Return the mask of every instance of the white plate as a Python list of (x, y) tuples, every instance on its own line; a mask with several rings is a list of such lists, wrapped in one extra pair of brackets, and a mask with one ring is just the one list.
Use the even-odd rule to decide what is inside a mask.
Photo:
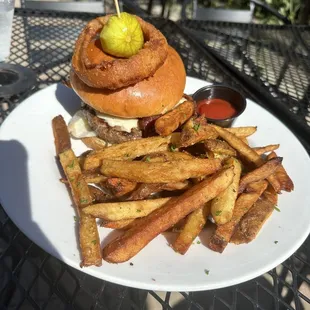
[[(277, 154), (284, 157), (284, 165), (296, 185), (293, 193), (283, 193), (279, 198), (279, 207), (282, 212), (274, 212), (257, 238), (250, 244), (237, 246), (229, 245), (223, 254), (214, 253), (203, 245), (205, 238), (201, 238), (202, 243), (193, 245), (184, 257), (176, 253), (167, 245), (167, 239), (162, 235), (154, 240), (135, 257), (128, 262), (116, 265), (103, 262), (102, 268), (92, 267), (81, 269), (86, 273), (105, 280), (127, 286), (145, 289), (167, 291), (195, 291), (219, 288), (243, 282), (265, 273), (282, 262), (297, 250), (306, 238), (310, 230), (310, 194), (309, 187), (310, 163), (308, 155), (294, 135), (276, 118), (253, 102), (248, 99), (248, 105), (244, 114), (236, 121), (235, 126), (258, 125), (258, 132), (249, 140), (254, 145), (259, 146), (276, 143), (282, 144)], [(72, 91), (59, 84), (49, 87), (31, 96), (13, 111), (0, 128), (0, 192), (1, 202), (7, 213), (14, 222), (28, 237), (45, 250), (69, 265), (79, 269), (80, 258), (74, 220), (75, 212), (65, 186), (58, 181), (61, 175), (56, 162), (51, 123), (53, 117), (61, 113), (67, 122), (79, 106), (80, 101)], [(192, 93), (208, 83), (192, 78), (187, 78), (186, 93)], [(99, 228), (103, 245), (115, 235), (111, 230)], [(74, 140), (73, 147), (77, 154), (84, 150), (82, 143)], [(204, 270), (209, 270), (208, 276)]]

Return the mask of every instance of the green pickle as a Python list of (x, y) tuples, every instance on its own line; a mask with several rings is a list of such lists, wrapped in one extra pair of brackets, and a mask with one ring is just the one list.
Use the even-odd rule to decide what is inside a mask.
[(117, 15), (111, 16), (107, 24), (102, 30), (100, 34), (100, 39), (103, 51), (115, 57), (128, 58), (136, 54), (143, 47), (144, 41), (143, 33), (140, 25), (136, 17), (130, 14), (124, 12), (118, 17)]

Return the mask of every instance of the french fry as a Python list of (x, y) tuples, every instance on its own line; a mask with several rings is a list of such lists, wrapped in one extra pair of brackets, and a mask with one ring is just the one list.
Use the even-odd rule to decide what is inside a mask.
[(92, 151), (88, 150), (84, 152), (79, 156), (78, 157), (78, 161), (81, 168), (83, 169), (84, 163), (86, 156)]
[(281, 157), (276, 157), (267, 161), (266, 163), (252, 171), (243, 176), (240, 181), (239, 188), (238, 192), (241, 193), (243, 192), (247, 185), (253, 182), (255, 182), (266, 179), (267, 178), (271, 175), (272, 175), (275, 170), (281, 165), (282, 159)]
[(120, 202), (94, 204), (87, 207), (83, 209), (83, 212), (88, 215), (110, 221), (115, 221), (128, 219), (132, 219), (146, 216), (155, 210), (162, 207), (164, 205), (171, 199), (169, 198), (159, 198), (156, 199)]
[(211, 174), (217, 171), (221, 168), (221, 161), (217, 159), (195, 159), (178, 161), (165, 162), (161, 163), (159, 162), (153, 163), (133, 161), (131, 162), (108, 160), (104, 160), (100, 169), (102, 174), (109, 177), (118, 177), (141, 183), (170, 183), (182, 181), (190, 178), (194, 178)]
[(254, 147), (253, 149), (257, 154), (261, 155), (266, 153), (269, 152), (273, 151), (279, 148), (280, 145), (278, 144), (272, 144), (270, 145), (269, 145), (261, 147)]
[(104, 220), (102, 221), (100, 226), (102, 227), (114, 229), (123, 229), (127, 230), (131, 223), (133, 223), (138, 219), (124, 219), (126, 220), (110, 221), (106, 221)]
[(221, 192), (227, 188), (232, 181), (233, 175), (233, 168), (223, 169), (223, 170), (198, 184), (194, 186), (174, 200), (169, 202), (163, 207), (159, 209), (142, 219), (141, 223), (130, 229), (107, 245), (103, 250), (103, 256), (106, 261), (113, 263), (118, 263), (126, 261), (134, 256), (159, 234), (165, 231), (174, 225), (190, 213), (199, 208), (219, 194)]
[(239, 244), (248, 243), (255, 239), (264, 224), (270, 216), (274, 210), (274, 206), (272, 202), (263, 194), (261, 198), (257, 200), (253, 207), (246, 213), (240, 222), (230, 241), (235, 244)]
[(237, 200), (235, 204), (232, 217), (230, 221), (223, 225), (219, 225), (208, 243), (208, 247), (214, 251), (221, 253), (223, 252), (230, 240), (238, 224), (243, 216), (248, 212), (255, 202), (256, 202), (267, 187), (268, 184), (266, 180), (261, 181), (249, 184), (248, 189), (248, 193), (247, 191), (240, 195)]
[(99, 150), (103, 149), (107, 147), (107, 142), (97, 137), (86, 137), (81, 139), (84, 144), (88, 147), (94, 150)]
[(52, 127), (54, 138), (54, 143), (56, 150), (56, 154), (59, 155), (59, 154), (71, 149), (71, 144), (70, 137), (68, 132), (67, 127), (62, 116), (60, 115), (59, 115), (52, 119)]
[(247, 145), (249, 145), (249, 141), (248, 141), (247, 137), (239, 137), (241, 141), (242, 141)]
[(103, 159), (126, 160), (131, 160), (137, 157), (152, 153), (156, 153), (169, 150), (169, 143), (173, 143), (178, 140), (179, 135), (175, 133), (171, 135), (166, 137), (153, 137), (129, 141), (111, 146), (106, 148), (99, 151), (94, 151), (89, 154), (85, 159), (83, 168), (86, 170), (91, 170), (95, 169), (99, 167)]
[(210, 212), (210, 203), (207, 203), (206, 205), (196, 210), (189, 214), (186, 220), (185, 224), (180, 233), (175, 241), (172, 245), (172, 248), (177, 252), (183, 255), (186, 253), (192, 244), (194, 239), (199, 235), (205, 225), (207, 221), (207, 217)]
[[(114, 221), (106, 221), (102, 220), (101, 227), (116, 229), (123, 230), (127, 230), (131, 228), (141, 224), (143, 222), (144, 222), (146, 217), (141, 217), (139, 218), (122, 220)], [(185, 223), (185, 219), (183, 219), (179, 221), (179, 222), (169, 229), (166, 231), (179, 232), (180, 232)]]
[(278, 195), (272, 186), (272, 185), (269, 184), (267, 188), (264, 193), (264, 195), (266, 198), (267, 199), (275, 206), (278, 204)]
[(104, 176), (98, 173), (95, 173), (83, 172), (83, 177), (86, 183), (92, 183), (97, 184), (106, 181), (107, 177)]
[(227, 142), (219, 140), (213, 139), (209, 139), (204, 141), (204, 144), (207, 150), (208, 151), (212, 151), (210, 152), (217, 153), (223, 155), (236, 156), (237, 154), (237, 153)]
[(74, 202), (77, 208), (77, 211), (79, 215), (79, 238), (82, 258), (81, 267), (94, 265), (97, 266), (102, 266), (102, 258), (100, 248), (99, 236), (95, 219), (89, 215), (85, 215), (81, 210), (92, 202), (92, 198), (88, 186), (83, 177), (78, 160), (72, 150), (68, 130), (62, 116), (58, 116), (53, 119), (52, 124), (55, 141), (56, 151), (70, 186)]
[(193, 155), (192, 157), (190, 154), (182, 152), (173, 152), (169, 151), (171, 152), (164, 152), (149, 154), (145, 156), (142, 160), (146, 162), (164, 162), (177, 160), (192, 159), (193, 159)]
[(249, 126), (245, 127), (236, 127), (226, 128), (226, 130), (235, 135), (239, 137), (246, 137), (250, 136), (256, 132), (257, 131), (257, 127), (255, 126)]
[(121, 197), (131, 192), (136, 188), (137, 184), (136, 182), (127, 180), (128, 179), (114, 178), (107, 178), (102, 184), (103, 187), (115, 197)]
[(201, 116), (197, 118), (192, 118), (187, 121), (183, 128), (181, 133), (180, 142), (177, 147), (187, 147), (195, 144), (201, 141), (208, 139), (216, 139), (218, 135), (216, 131), (206, 123), (206, 120), (204, 116)]
[[(278, 190), (274, 189), (278, 192), (282, 190), (289, 192), (292, 192), (290, 191), (294, 190), (294, 186), (293, 182), (287, 173), (282, 164), (275, 170), (274, 176), (276, 179), (279, 185), (279, 189)], [(269, 154), (267, 158), (269, 159), (276, 158), (277, 156), (275, 152), (273, 152)]]
[(168, 229), (167, 232), (171, 232), (180, 233), (182, 230), (186, 222), (187, 217), (186, 217), (182, 219), (177, 223)]
[(194, 111), (194, 102), (192, 101), (185, 101), (172, 110), (160, 117), (155, 121), (155, 129), (158, 134), (162, 136), (167, 136), (169, 135), (183, 124), (193, 115)]
[(264, 164), (263, 160), (257, 153), (234, 134), (227, 130), (221, 127), (214, 125), (209, 125), (212, 126), (217, 131), (220, 136), (238, 152), (257, 167), (258, 167)]
[(212, 200), (211, 205), (211, 213), (214, 220), (218, 225), (222, 225), (228, 222), (232, 218), (234, 207), (238, 193), (238, 190), (241, 173), (241, 165), (238, 160), (234, 158), (227, 159), (226, 165), (233, 168), (234, 175), (232, 183), (225, 190)]
[(143, 184), (138, 185), (137, 189), (134, 190), (127, 199), (128, 200), (138, 200), (145, 199), (152, 195), (156, 193), (158, 193), (164, 190), (168, 191), (183, 190), (189, 188), (189, 182), (185, 180), (185, 181), (176, 182), (172, 183), (157, 183), (147, 184), (141, 183)]
[(89, 185), (89, 190), (92, 198), (92, 202), (94, 202), (98, 203), (107, 201), (113, 199), (114, 197), (109, 194), (104, 192), (100, 189), (96, 187)]

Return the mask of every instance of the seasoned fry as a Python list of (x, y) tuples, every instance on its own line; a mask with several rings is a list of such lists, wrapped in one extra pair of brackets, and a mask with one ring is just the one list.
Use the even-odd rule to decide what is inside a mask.
[(115, 221), (143, 217), (149, 214), (156, 209), (160, 208), (168, 202), (171, 198), (161, 198), (157, 199), (146, 200), (134, 201), (120, 202), (108, 203), (94, 204), (87, 207), (83, 209), (83, 213), (102, 219), (111, 221)]
[(62, 117), (59, 116), (53, 119), (52, 124), (55, 142), (56, 151), (70, 186), (74, 202), (77, 208), (77, 211), (79, 215), (79, 238), (82, 257), (81, 266), (89, 266), (93, 265), (97, 266), (101, 266), (102, 262), (102, 256), (101, 258), (99, 236), (95, 219), (92, 217), (83, 213), (80, 210), (88, 205), (93, 201), (88, 186), (83, 177), (78, 160), (72, 150), (67, 127)]
[(221, 225), (227, 223), (232, 218), (235, 202), (238, 194), (238, 190), (241, 173), (241, 165), (238, 160), (234, 158), (227, 159), (226, 165), (233, 168), (234, 175), (232, 183), (225, 190), (212, 200), (211, 205), (211, 213), (216, 224)]
[(241, 142), (242, 141), (247, 145), (249, 145), (249, 141), (248, 141), (247, 137), (240, 137)]
[(278, 204), (278, 196), (273, 187), (269, 184), (267, 188), (264, 193), (264, 195), (266, 198), (267, 199), (275, 206)]
[(281, 165), (282, 159), (281, 157), (276, 157), (267, 161), (266, 163), (252, 171), (243, 176), (240, 181), (238, 193), (242, 193), (246, 186), (251, 183), (266, 179), (267, 178)]
[(280, 145), (278, 144), (273, 144), (269, 145), (261, 147), (254, 147), (253, 149), (257, 154), (261, 155), (265, 153), (273, 151), (279, 148)]
[(81, 138), (82, 142), (88, 147), (94, 150), (100, 150), (107, 147), (107, 142), (97, 137), (84, 137), (86, 138)]
[(102, 227), (114, 229), (122, 229), (127, 230), (131, 223), (133, 223), (138, 219), (124, 219), (126, 220), (111, 221), (107, 221), (103, 220), (100, 226)]
[(99, 167), (103, 159), (126, 160), (130, 160), (147, 154), (160, 152), (169, 150), (169, 143), (173, 143), (174, 139), (178, 139), (176, 138), (180, 135), (175, 134), (165, 137), (153, 137), (142, 139), (137, 140), (133, 140), (108, 147), (99, 151), (94, 151), (89, 154), (86, 158), (84, 162), (84, 170), (91, 170), (95, 169)]
[[(185, 254), (206, 223), (210, 212), (217, 226), (207, 246), (214, 251), (222, 253), (229, 242), (238, 244), (250, 242), (255, 238), (277, 204), (278, 195), (282, 190), (289, 191), (294, 190), (294, 185), (282, 165), (282, 159), (273, 151), (279, 148), (279, 144), (272, 144), (259, 147), (250, 147), (248, 139), (258, 129), (253, 126), (230, 128), (224, 128), (207, 123), (205, 116), (197, 117), (194, 113), (194, 103), (189, 99), (171, 111), (162, 116), (144, 120), (140, 125), (151, 124), (153, 134), (157, 132), (160, 136), (129, 141), (107, 147), (105, 141), (95, 137), (81, 139), (91, 149), (76, 158), (72, 150), (67, 128), (61, 116), (55, 117), (52, 121), (56, 151), (66, 175), (61, 181), (70, 186), (73, 198), (80, 218), (79, 223), (80, 245), (82, 257), (81, 266), (102, 265), (102, 259), (112, 263), (122, 263), (133, 257), (160, 233), (171, 231), (179, 234), (171, 246), (178, 253)], [(96, 224), (96, 218), (102, 218), (101, 227), (123, 230), (123, 235), (110, 242), (100, 254), (99, 237)], [(182, 132), (173, 132), (183, 124)]]
[(201, 141), (208, 139), (216, 139), (218, 135), (216, 131), (206, 123), (206, 120), (204, 116), (200, 116), (200, 117), (194, 119), (194, 118), (189, 119), (184, 126), (181, 133), (180, 142), (178, 146), (179, 147), (187, 147), (195, 144)]
[[(105, 221), (100, 225), (103, 227), (107, 228), (111, 228), (123, 230), (128, 230), (136, 226), (142, 224), (140, 223), (145, 222), (146, 217), (140, 217), (140, 218), (124, 220), (114, 221)], [(176, 232), (180, 232), (185, 223), (185, 219), (181, 219), (180, 221), (167, 230), (168, 231)]]
[(223, 155), (236, 156), (237, 154), (237, 153), (227, 142), (219, 140), (213, 139), (209, 139), (204, 141), (204, 144), (207, 150), (208, 151), (212, 151), (210, 152), (217, 153)]
[[(117, 229), (124, 230), (128, 230), (131, 228), (141, 224), (141, 223), (145, 221), (146, 217), (141, 217), (139, 218), (122, 220), (114, 221), (107, 221), (103, 220), (101, 224), (101, 227)], [(185, 223), (185, 219), (181, 219), (178, 223), (174, 225), (166, 231), (179, 232), (180, 232)]]
[(81, 266), (89, 266), (93, 265), (97, 266), (101, 266), (102, 262), (102, 256), (101, 258), (99, 236), (95, 219), (92, 217), (81, 212), (81, 209), (85, 207), (93, 201), (87, 185), (82, 176), (78, 162), (72, 150), (70, 149), (59, 155), (60, 161), (70, 185), (72, 196), (78, 211), (79, 217), (79, 231), (80, 245), (82, 256)]
[(157, 183), (147, 184), (141, 183), (143, 184), (138, 185), (137, 189), (133, 191), (127, 199), (128, 200), (139, 200), (146, 199), (152, 195), (161, 191), (165, 183)]
[(239, 244), (248, 243), (255, 239), (257, 235), (261, 229), (263, 225), (270, 216), (274, 210), (274, 206), (270, 200), (263, 194), (262, 196), (242, 219), (240, 222), (238, 227), (230, 241), (235, 244)]
[(221, 161), (217, 159), (193, 159), (189, 160), (175, 161), (160, 163), (153, 163), (134, 161), (130, 162), (109, 160), (104, 160), (100, 169), (102, 174), (109, 177), (117, 177), (143, 183), (166, 183), (182, 181), (186, 179), (199, 177), (211, 174), (217, 171), (221, 168)]
[[(275, 189), (278, 192), (282, 190), (289, 192), (292, 192), (290, 191), (294, 190), (294, 186), (293, 182), (289, 176), (288, 175), (282, 164), (275, 170), (275, 172), (273, 175), (277, 181), (279, 185), (279, 188)], [(275, 152), (273, 152), (269, 154), (267, 158), (269, 159), (276, 158), (277, 156)], [(272, 184), (273, 186), (275, 185), (273, 184)]]
[(249, 184), (248, 188), (248, 192), (244, 192), (244, 193), (240, 195), (235, 204), (232, 217), (230, 221), (223, 225), (219, 225), (209, 241), (208, 247), (214, 251), (221, 253), (223, 252), (230, 240), (238, 224), (241, 219), (250, 209), (253, 205), (258, 199), (267, 187), (268, 183), (264, 180), (258, 182)]
[(142, 249), (152, 240), (158, 235), (177, 223), (188, 214), (201, 207), (220, 193), (227, 188), (232, 181), (233, 175), (233, 168), (223, 169), (223, 170), (200, 183), (196, 185), (174, 200), (169, 202), (163, 207), (150, 214), (142, 220), (140, 224), (130, 229), (107, 245), (103, 250), (103, 256), (106, 261), (113, 263), (118, 263), (126, 261), (138, 253)]
[(107, 177), (103, 176), (103, 175), (98, 173), (94, 173), (84, 172), (83, 175), (83, 177), (86, 183), (92, 183), (97, 184), (106, 181)]
[(186, 222), (187, 217), (186, 217), (182, 219), (177, 223), (168, 229), (167, 232), (171, 232), (180, 233), (182, 230)]
[(136, 190), (133, 191), (127, 199), (128, 200), (138, 200), (145, 199), (152, 195), (156, 193), (158, 193), (164, 190), (168, 191), (183, 190), (189, 188), (189, 183), (187, 180), (173, 183), (159, 183), (145, 184), (143, 183), (138, 186)]
[(255, 126), (249, 126), (247, 127), (236, 127), (226, 128), (226, 130), (235, 135), (239, 137), (245, 137), (245, 138), (252, 135), (253, 134), (257, 131), (257, 127)]
[(262, 158), (252, 149), (239, 138), (235, 135), (229, 131), (225, 129), (215, 125), (209, 125), (216, 129), (216, 130), (221, 137), (222, 138), (231, 146), (242, 155), (250, 162), (254, 163), (255, 166), (258, 167), (264, 164), (264, 162)]
[(183, 124), (193, 115), (194, 111), (194, 102), (192, 101), (185, 101), (169, 112), (158, 118), (155, 122), (155, 129), (158, 134), (162, 136), (167, 136), (170, 134), (178, 128)]
[(52, 122), (52, 126), (54, 138), (54, 142), (56, 150), (56, 154), (59, 155), (59, 154), (64, 152), (69, 149), (71, 149), (71, 144), (70, 137), (68, 132), (67, 127), (62, 116), (58, 115), (57, 117), (53, 118)]
[(117, 178), (107, 178), (102, 184), (103, 187), (114, 196), (116, 197), (120, 197), (125, 195), (131, 192), (136, 188), (137, 184), (136, 182), (130, 181), (125, 179)]
[(172, 245), (172, 248), (177, 252), (183, 255), (187, 252), (190, 246), (192, 245), (193, 241), (199, 234), (205, 225), (207, 220), (207, 217), (210, 212), (210, 205), (208, 202), (206, 205), (192, 212), (187, 218), (184, 226), (179, 235), (175, 241)]
[(86, 156), (92, 151), (88, 150), (84, 152), (79, 156), (78, 157), (79, 164), (82, 169), (83, 169), (84, 163)]
[(94, 202), (98, 203), (107, 201), (113, 198), (114, 197), (109, 194), (104, 192), (100, 189), (96, 187), (88, 185), (89, 189), (92, 198), (92, 202)]
[(146, 155), (143, 159), (143, 161), (148, 162), (164, 162), (177, 160), (192, 159), (193, 159), (193, 155), (192, 157), (190, 154), (182, 152), (176, 152), (163, 152), (150, 154)]

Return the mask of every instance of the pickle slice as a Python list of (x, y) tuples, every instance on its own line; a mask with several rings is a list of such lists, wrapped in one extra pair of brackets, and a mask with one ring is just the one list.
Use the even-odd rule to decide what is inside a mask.
[(136, 17), (130, 14), (123, 12), (120, 17), (116, 16), (111, 16), (107, 24), (102, 30), (100, 34), (100, 39), (103, 51), (109, 54), (117, 57), (128, 58), (136, 54), (142, 47), (144, 43), (144, 39), (142, 30), (140, 25)]

